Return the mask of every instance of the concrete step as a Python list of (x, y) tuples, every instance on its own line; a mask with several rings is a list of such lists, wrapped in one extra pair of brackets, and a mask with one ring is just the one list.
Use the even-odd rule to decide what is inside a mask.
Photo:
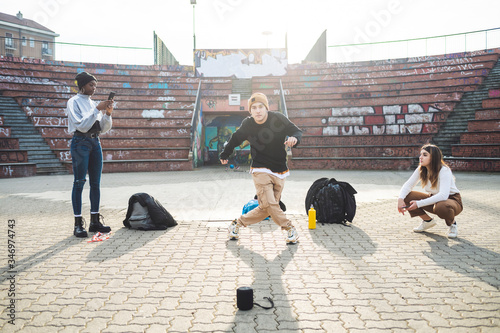
[(19, 148), (27, 152), (28, 162), (36, 165), (36, 174), (67, 173), (67, 169), (61, 162), (42, 137), (22, 108), (18, 106), (14, 99), (8, 97), (0, 96), (0, 113), (3, 117), (5, 126), (9, 126), (11, 130), (11, 137), (19, 139)]

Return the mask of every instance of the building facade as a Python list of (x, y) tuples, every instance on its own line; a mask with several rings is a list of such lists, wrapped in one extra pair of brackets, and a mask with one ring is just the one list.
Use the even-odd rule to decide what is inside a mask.
[(55, 59), (55, 38), (59, 36), (57, 33), (32, 20), (24, 18), (20, 11), (16, 16), (0, 13), (0, 56), (26, 58), (47, 59), (51, 60)]

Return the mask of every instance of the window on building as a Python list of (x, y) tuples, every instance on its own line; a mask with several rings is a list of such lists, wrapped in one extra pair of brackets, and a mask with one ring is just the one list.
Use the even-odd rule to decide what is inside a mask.
[(30, 47), (34, 48), (35, 47), (35, 43), (34, 38), (30, 37)]
[(5, 47), (8, 48), (12, 48), (10, 49), (14, 48), (14, 44), (13, 40), (12, 36), (13, 37), (11, 33), (6, 33), (5, 43)]
[(49, 48), (49, 43), (47, 41), (43, 41), (42, 44), (42, 55), (51, 55), (51, 50)]
[(27, 41), (25, 36), (23, 36), (22, 39), (22, 46), (26, 46), (27, 45)]

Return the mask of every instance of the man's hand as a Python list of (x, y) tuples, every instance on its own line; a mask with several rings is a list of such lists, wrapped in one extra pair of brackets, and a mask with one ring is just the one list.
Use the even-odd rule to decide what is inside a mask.
[(290, 136), (292, 137), (288, 137), (286, 141), (283, 143), (287, 146), (292, 147), (296, 145), (298, 141), (296, 137)]
[(228, 163), (228, 160), (224, 160), (220, 159), (221, 164), (222, 164), (224, 165)]

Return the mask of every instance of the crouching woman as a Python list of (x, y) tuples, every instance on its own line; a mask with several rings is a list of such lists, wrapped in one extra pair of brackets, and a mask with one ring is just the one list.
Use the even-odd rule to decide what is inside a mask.
[[(411, 217), (419, 217), (423, 220), (418, 227), (414, 228), (414, 232), (423, 232), (435, 226), (437, 222), (426, 213), (436, 214), (439, 218), (444, 219), (449, 229), (448, 238), (456, 238), (458, 234), (457, 224), (455, 218), (463, 209), (460, 192), (456, 186), (454, 177), (449, 166), (444, 162), (442, 152), (437, 146), (430, 144), (426, 144), (421, 149), (419, 160), (419, 166), (401, 188), (398, 200), (397, 208), (400, 213), (409, 212)], [(414, 186), (420, 181), (425, 192), (413, 191)]]

